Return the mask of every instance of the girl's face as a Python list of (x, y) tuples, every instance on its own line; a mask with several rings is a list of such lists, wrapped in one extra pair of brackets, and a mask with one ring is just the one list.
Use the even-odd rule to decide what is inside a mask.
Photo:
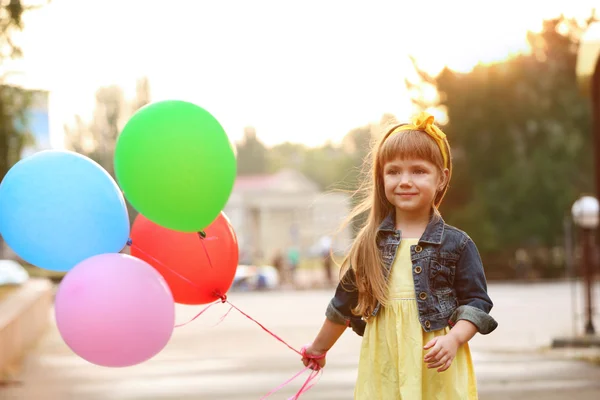
[(429, 215), (432, 206), (437, 192), (444, 187), (448, 176), (448, 170), (441, 171), (432, 163), (422, 159), (404, 159), (396, 158), (384, 164), (383, 169), (383, 175), (385, 194), (387, 199), (395, 208), (397, 213), (406, 214), (418, 214)]

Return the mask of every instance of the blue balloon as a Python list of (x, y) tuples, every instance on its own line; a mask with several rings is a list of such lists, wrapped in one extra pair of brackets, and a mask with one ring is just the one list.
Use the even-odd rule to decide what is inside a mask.
[(123, 249), (129, 237), (130, 227), (127, 209), (123, 195), (115, 181), (99, 164), (80, 154), (61, 150), (50, 150), (37, 153), (20, 161), (11, 168), (0, 185), (0, 233), (10, 248), (25, 261), (40, 268), (55, 271), (68, 271), (81, 261), (92, 256), (105, 253), (117, 253)]

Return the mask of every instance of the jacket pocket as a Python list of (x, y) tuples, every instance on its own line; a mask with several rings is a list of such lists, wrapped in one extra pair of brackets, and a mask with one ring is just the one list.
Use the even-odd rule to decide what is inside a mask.
[(446, 317), (450, 315), (458, 306), (456, 295), (452, 289), (448, 288), (448, 289), (434, 291), (434, 295), (436, 300), (435, 307), (437, 313)]
[(455, 261), (436, 260), (432, 260), (429, 271), (430, 288), (434, 292), (447, 292), (453, 288), (456, 266)]

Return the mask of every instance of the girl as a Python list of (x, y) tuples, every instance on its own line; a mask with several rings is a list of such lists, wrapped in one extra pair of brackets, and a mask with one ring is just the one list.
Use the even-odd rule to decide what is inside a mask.
[(342, 265), (343, 276), (327, 309), (325, 322), (313, 343), (304, 349), (302, 362), (315, 370), (325, 366), (325, 355), (348, 326), (363, 337), (354, 399), (382, 400), (393, 399), (425, 400), (432, 399), (477, 399), (477, 389), (468, 342), (476, 333), (489, 334), (498, 324), (489, 314), (493, 304), (487, 293), (487, 286), (481, 260), (476, 246), (467, 234), (445, 223), (438, 210), (449, 184), (452, 172), (451, 151), (445, 135), (435, 124), (432, 115), (421, 113), (412, 123), (396, 126), (385, 134), (373, 152), (372, 179), (365, 201), (356, 208), (350, 218), (368, 211), (368, 218), (358, 235)]

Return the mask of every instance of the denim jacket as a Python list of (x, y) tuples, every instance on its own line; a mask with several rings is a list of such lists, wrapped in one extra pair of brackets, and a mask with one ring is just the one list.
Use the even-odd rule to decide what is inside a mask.
[[(474, 324), (481, 334), (489, 334), (499, 325), (489, 314), (493, 304), (487, 293), (487, 284), (480, 256), (475, 244), (466, 233), (445, 223), (439, 215), (433, 215), (418, 244), (410, 248), (414, 284), (421, 327), (428, 332), (454, 325), (459, 320), (467, 320)], [(350, 326), (361, 337), (364, 333), (366, 322), (362, 317), (353, 315), (351, 310), (357, 305), (358, 297), (354, 272), (351, 267), (338, 285), (335, 293), (326, 310), (326, 318), (335, 323)], [(380, 224), (377, 237), (377, 244), (382, 254), (384, 274), (388, 277), (401, 241), (401, 232), (395, 229), (395, 216), (393, 212)], [(378, 303), (368, 319), (376, 316), (382, 305)]]

